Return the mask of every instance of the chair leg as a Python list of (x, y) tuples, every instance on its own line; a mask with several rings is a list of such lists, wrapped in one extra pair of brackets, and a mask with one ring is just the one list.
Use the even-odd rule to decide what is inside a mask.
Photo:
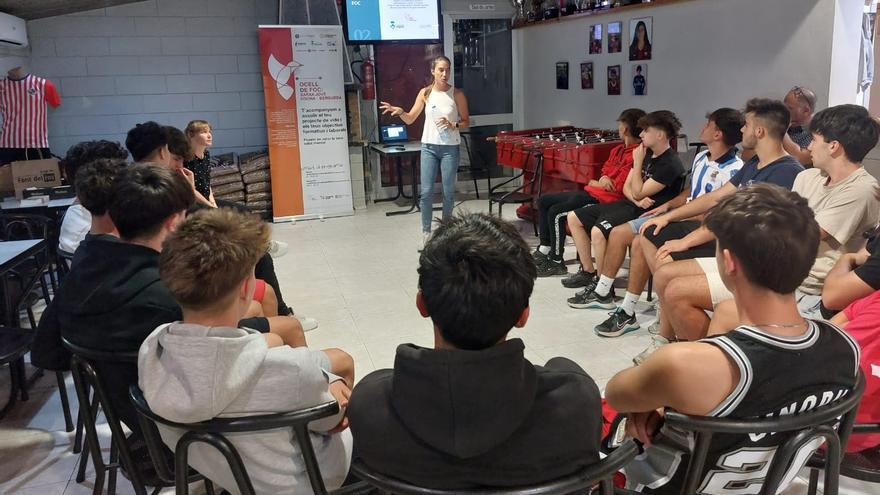
[(207, 478), (204, 478), (203, 482), (205, 487), (206, 495), (215, 495), (213, 483)]
[(480, 199), (479, 190), (477, 180), (473, 172), (473, 170), (471, 170), (472, 179), (474, 184), (475, 189), (476, 199)]
[(65, 422), (65, 431), (70, 432), (74, 430), (74, 427), (71, 415), (70, 406), (65, 382), (64, 373), (60, 371), (56, 371), (56, 379), (58, 384), (59, 392), (62, 404), (62, 409)]
[(650, 276), (647, 283), (647, 296), (646, 298), (648, 302), (652, 302), (653, 298), (652, 294), (653, 286), (653, 278), (654, 277)]
[(26, 309), (27, 314), (31, 329), (36, 329), (37, 325), (37, 324), (33, 310), (32, 306), (28, 305)]
[(107, 495), (115, 495), (117, 474), (120, 467), (118, 442), (126, 440), (123, 439), (116, 439), (115, 437), (111, 437), (111, 444), (108, 467), (109, 469), (108, 478)]
[(20, 391), (20, 397), (21, 401), (25, 401), (29, 400), (29, 396), (27, 388), (27, 381), (25, 363), (24, 356), (15, 362), (18, 368), (17, 376), (18, 380), (18, 387)]
[(807, 495), (816, 495), (818, 488), (819, 470), (814, 468), (810, 470), (809, 482), (808, 486)]

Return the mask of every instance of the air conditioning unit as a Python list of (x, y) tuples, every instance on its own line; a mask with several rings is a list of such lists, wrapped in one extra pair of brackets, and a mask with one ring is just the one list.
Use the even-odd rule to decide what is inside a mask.
[(0, 46), (5, 45), (10, 45), (20, 47), (26, 47), (28, 43), (25, 20), (5, 13), (0, 13)]

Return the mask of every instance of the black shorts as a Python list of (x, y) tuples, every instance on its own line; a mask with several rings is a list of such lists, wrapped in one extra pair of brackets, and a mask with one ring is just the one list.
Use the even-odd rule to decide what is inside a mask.
[[(685, 220), (687, 221), (672, 222), (662, 229), (659, 234), (654, 235), (654, 226), (650, 227), (644, 232), (643, 237), (648, 240), (658, 248), (662, 247), (667, 241), (681, 239), (700, 228), (702, 222), (693, 220)], [(716, 250), (716, 243), (714, 240), (681, 252), (671, 253), (670, 255), (675, 261), (699, 258), (714, 257)]]
[(246, 318), (239, 321), (239, 328), (248, 328), (257, 331), (261, 333), (269, 333), (270, 330), (269, 325), (269, 320), (265, 317), (253, 317), (249, 318)]
[(624, 199), (610, 203), (590, 205), (574, 210), (575, 214), (587, 231), (588, 233), (592, 227), (597, 227), (603, 234), (607, 240), (611, 231), (615, 226), (623, 224), (640, 216), (645, 210), (637, 206), (628, 200)]

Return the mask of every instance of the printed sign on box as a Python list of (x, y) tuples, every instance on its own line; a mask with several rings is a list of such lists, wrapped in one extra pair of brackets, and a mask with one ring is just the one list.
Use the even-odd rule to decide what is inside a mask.
[(22, 199), (23, 192), (26, 188), (33, 187), (47, 187), (60, 186), (62, 182), (60, 174), (59, 163), (57, 159), (51, 159), (33, 160), (12, 162), (12, 176), (15, 195), (18, 200)]

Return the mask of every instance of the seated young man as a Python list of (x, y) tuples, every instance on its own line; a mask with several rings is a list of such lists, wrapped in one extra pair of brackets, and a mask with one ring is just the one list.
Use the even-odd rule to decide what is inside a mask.
[[(707, 121), (699, 137), (708, 149), (696, 155), (689, 174), (690, 187), (685, 187), (676, 198), (644, 214), (639, 218), (615, 227), (611, 232), (605, 252), (602, 270), (603, 277), (613, 280), (623, 264), (628, 247), (632, 245), (627, 290), (622, 303), (608, 319), (594, 328), (596, 334), (606, 337), (616, 337), (639, 328), (635, 314), (635, 307), (648, 280), (650, 273), (641, 249), (636, 243), (640, 226), (651, 218), (687, 203), (706, 193), (719, 189), (742, 167), (743, 162), (737, 155), (736, 145), (741, 141), (744, 120), (741, 112), (730, 108), (721, 108), (707, 115)], [(700, 227), (700, 219), (676, 222), (664, 230), (664, 234), (674, 233), (681, 237)], [(715, 245), (712, 241), (690, 251), (700, 251), (704, 256), (714, 254)]]
[[(659, 335), (654, 337), (650, 346), (636, 360), (640, 360), (659, 346), (676, 337), (673, 328), (698, 328), (702, 323), (702, 336), (708, 326), (708, 319), (701, 310), (702, 315), (685, 311), (684, 317), (697, 320), (697, 324), (686, 324), (666, 303), (666, 292), (669, 281), (680, 277), (693, 285), (694, 292), (698, 294), (718, 294), (724, 292), (724, 287), (710, 286), (704, 270), (714, 271), (712, 258), (693, 258), (688, 251), (714, 241), (714, 236), (703, 226), (679, 238), (674, 234), (687, 232), (677, 225), (671, 233), (663, 233), (668, 225), (703, 215), (724, 198), (732, 194), (739, 188), (762, 182), (775, 184), (790, 190), (798, 173), (803, 172), (803, 167), (783, 149), (782, 140), (789, 125), (790, 118), (788, 109), (779, 101), (755, 98), (746, 103), (744, 125), (742, 129), (742, 145), (744, 149), (752, 151), (753, 155), (731, 179), (720, 188), (699, 197), (683, 206), (645, 222), (639, 229), (644, 239), (639, 243), (649, 269), (654, 275), (654, 283), (661, 309), (659, 316)], [(676, 321), (671, 321), (672, 317), (678, 317)]]
[[(819, 228), (806, 201), (795, 193), (770, 184), (756, 184), (724, 198), (706, 216), (705, 225), (717, 238), (716, 260), (725, 286), (733, 292), (739, 313), (740, 326), (725, 334), (696, 341), (665, 345), (646, 358), (642, 365), (619, 372), (607, 383), (606, 398), (610, 406), (627, 415), (626, 431), (646, 445), (646, 452), (625, 468), (628, 487), (649, 493), (680, 494), (692, 446), (686, 433), (660, 424), (665, 407), (689, 415), (741, 418), (770, 417), (800, 413), (832, 403), (852, 390), (856, 382), (860, 355), (856, 343), (844, 332), (826, 321), (805, 319), (800, 313), (793, 293), (810, 272), (819, 244)], [(766, 467), (788, 434), (737, 435), (716, 434), (710, 445), (699, 493), (726, 493), (730, 486), (742, 481), (743, 486), (762, 481), (761, 465)], [(803, 466), (792, 466), (792, 475)], [(767, 231), (776, 234), (768, 239)]]
[[(191, 171), (182, 166), (190, 150), (189, 144), (183, 132), (171, 126), (162, 126), (154, 122), (150, 121), (135, 126), (127, 134), (126, 145), (136, 163), (145, 162), (159, 163), (183, 175), (190, 185), (197, 200), (192, 209), (194, 211), (199, 208), (217, 207), (205, 199), (196, 191), (194, 175)], [(285, 304), (275, 270), (270, 249), (259, 261), (256, 268), (256, 277), (271, 286), (277, 305), (276, 313), (282, 315), (292, 315), (292, 310)], [(318, 325), (316, 319), (298, 315), (294, 315), (306, 331), (316, 329)], [(274, 252), (283, 252), (287, 250), (286, 245), (275, 248)], [(274, 240), (269, 244), (284, 244)]]
[[(662, 110), (649, 113), (639, 121), (642, 143), (633, 151), (633, 167), (624, 185), (626, 199), (603, 205), (580, 208), (569, 213), (568, 218), (570, 229), (578, 251), (582, 267), (591, 280), (582, 291), (567, 300), (570, 307), (577, 308), (591, 308), (614, 309), (613, 278), (597, 275), (604, 269), (604, 254), (607, 240), (613, 228), (636, 218), (651, 208), (660, 206), (678, 196), (684, 185), (685, 171), (677, 153), (670, 147), (670, 141), (676, 137), (682, 124), (672, 112)], [(596, 256), (595, 270), (592, 261), (593, 252)]]
[[(868, 239), (865, 247), (854, 253), (848, 253), (841, 256), (827, 275), (822, 291), (822, 307), (824, 316), (829, 317), (842, 310), (854, 301), (869, 296), (880, 289), (880, 228), (875, 228), (870, 233), (866, 233)], [(875, 194), (880, 195), (879, 188)]]
[[(618, 131), (623, 143), (612, 149), (601, 170), (601, 177), (597, 180), (592, 180), (580, 191), (544, 194), (538, 200), (538, 225), (540, 244), (533, 255), (538, 268), (537, 277), (557, 275), (564, 275), (568, 273), (563, 261), (566, 233), (565, 225), (568, 212), (592, 204), (613, 202), (624, 198), (622, 190), (628, 174), (632, 167), (632, 153), (641, 141), (639, 136), (642, 132), (637, 123), (646, 113), (639, 109), (627, 109), (622, 112), (617, 121)], [(562, 283), (567, 287), (576, 288), (589, 281), (584, 279), (583, 272), (579, 271), (577, 275), (568, 278)]]
[[(341, 485), (348, 471), (351, 449), (351, 433), (345, 429), (344, 414), (354, 377), (353, 359), (338, 349), (319, 351), (286, 346), (276, 334), (261, 334), (241, 326), (240, 319), (248, 312), (255, 283), (254, 266), (267, 248), (271, 229), (258, 217), (223, 208), (202, 210), (185, 219), (166, 240), (159, 258), (159, 274), (182, 309), (182, 321), (161, 325), (142, 342), (138, 362), (138, 382), (152, 411), (169, 420), (182, 423), (200, 422), (216, 418), (287, 412), (312, 406), (336, 399), (341, 407), (339, 414), (309, 424), (323, 479), (331, 490)], [(291, 428), (228, 436), (243, 460), (256, 493), (309, 492), (309, 480)], [(233, 488), (237, 485), (221, 455), (212, 447), (198, 443), (190, 448), (189, 464), (221, 487)], [(166, 445), (173, 450), (183, 431), (159, 427)]]
[[(159, 325), (181, 319), (181, 309), (159, 277), (158, 261), (163, 241), (184, 217), (193, 200), (192, 191), (183, 176), (159, 165), (139, 164), (122, 168), (112, 182), (110, 195), (109, 214), (120, 236), (120, 240), (94, 239), (89, 242), (85, 253), (64, 280), (55, 298), (41, 319), (35, 338), (41, 341), (41, 348), (34, 347), (34, 360), (41, 361), (40, 352), (53, 356), (65, 356), (68, 365), (70, 358), (61, 344), (61, 336), (73, 343), (90, 349), (118, 352), (136, 352), (146, 336)], [(135, 412), (128, 399), (127, 387), (137, 379), (136, 365), (102, 363), (100, 370), (107, 382), (108, 393), (120, 416), (132, 430), (139, 430)], [(290, 345), (305, 345), (305, 339), (298, 322), (290, 317), (271, 318), (251, 318), (242, 323), (249, 328), (278, 334)]]
[(600, 396), (594, 380), (576, 364), (565, 358), (553, 358), (544, 366), (536, 366), (524, 358), (524, 343), (518, 338), (507, 339), (511, 329), (524, 327), (529, 315), (529, 299), (536, 275), (528, 247), (512, 224), (485, 214), (468, 214), (445, 219), (420, 254), (419, 292), (415, 301), (420, 313), (434, 322), (434, 349), (408, 344), (398, 346), (394, 369), (377, 371), (363, 378), (353, 391), (348, 412), (355, 441), (355, 456), (376, 471), (423, 487), (450, 490), (484, 487), (506, 487), (544, 482), (570, 474), (597, 462), (601, 425)]
[(88, 210), (82, 205), (76, 183), (77, 172), (84, 165), (98, 159), (111, 159), (125, 161), (129, 153), (118, 143), (104, 140), (83, 142), (76, 144), (69, 149), (62, 163), (68, 183), (73, 185), (78, 198), (65, 212), (60, 229), (58, 250), (69, 255), (74, 253), (81, 242), (93, 227), (91, 217)]
[[(818, 112), (809, 124), (814, 137), (809, 147), (814, 167), (798, 174), (792, 190), (806, 198), (815, 215), (820, 228), (821, 240), (818, 255), (809, 276), (798, 289), (798, 304), (805, 316), (820, 317), (821, 299), (826, 276), (841, 256), (859, 251), (864, 241), (863, 232), (877, 225), (880, 215), (880, 201), (875, 196), (878, 181), (862, 167), (861, 162), (870, 150), (877, 145), (880, 134), (880, 125), (865, 108), (857, 105), (839, 105)], [(736, 324), (734, 302), (728, 299), (716, 306), (712, 324), (712, 331), (724, 330)]]

